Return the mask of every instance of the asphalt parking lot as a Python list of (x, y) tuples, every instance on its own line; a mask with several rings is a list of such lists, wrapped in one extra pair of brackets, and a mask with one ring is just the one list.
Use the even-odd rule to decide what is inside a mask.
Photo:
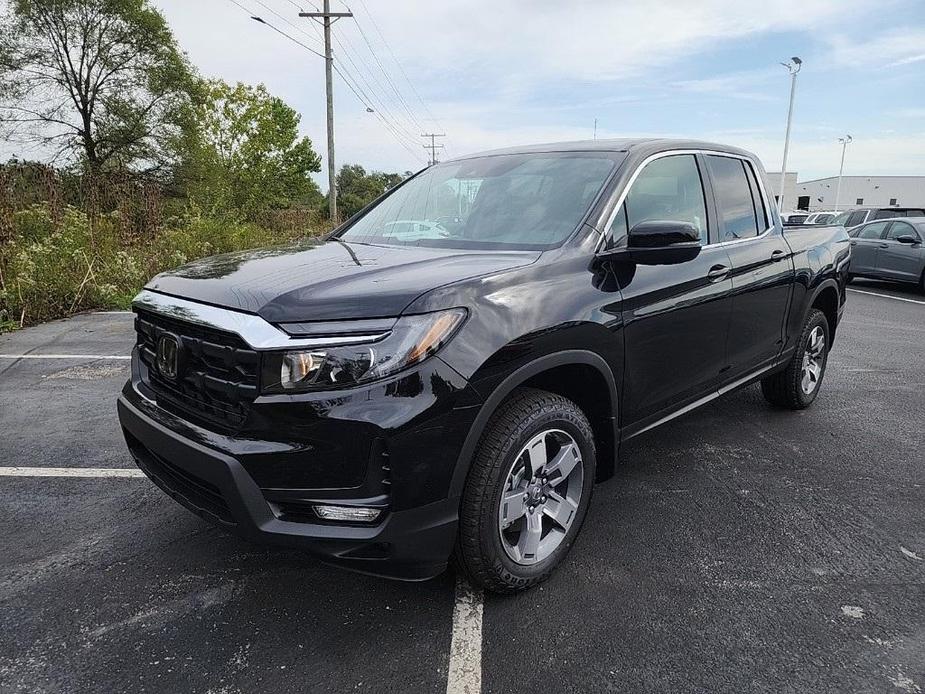
[[(597, 488), (585, 527), (566, 564), (542, 588), (514, 597), (472, 596), (449, 574), (419, 585), (397, 583), (331, 569), (302, 554), (250, 545), (207, 525), (140, 477), (0, 475), (0, 692), (65, 692), (448, 691), (520, 692), (525, 691), (722, 692), (922, 692), (925, 678), (925, 297), (904, 287), (858, 282), (853, 287), (820, 396), (812, 408), (799, 414), (772, 409), (752, 386), (626, 444), (617, 477)], [(126, 356), (133, 340), (130, 314), (89, 314), (0, 337), (0, 463), (1, 468), (131, 469), (116, 421), (114, 399), (128, 373), (127, 360), (73, 356)]]

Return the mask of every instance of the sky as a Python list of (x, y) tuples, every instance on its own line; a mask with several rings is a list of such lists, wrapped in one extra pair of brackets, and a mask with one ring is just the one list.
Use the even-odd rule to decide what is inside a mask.
[[(758, 153), (769, 172), (780, 169), (790, 85), (789, 74), (779, 63), (797, 55), (804, 61), (798, 80), (788, 169), (804, 180), (837, 174), (841, 149), (837, 138), (849, 132), (854, 139), (846, 154), (846, 175), (925, 175), (925, 2), (921, 0), (528, 0), (346, 0), (356, 17), (336, 21), (334, 50), (343, 75), (355, 86), (359, 98), (339, 74), (335, 75), (336, 162), (389, 171), (417, 170), (427, 162), (422, 132), (445, 132), (446, 157), (517, 144), (592, 138), (597, 118), (597, 138), (644, 136), (692, 137), (741, 146)], [(298, 8), (312, 10), (310, 0), (152, 0), (166, 16), (180, 44), (203, 75), (264, 85), (301, 113), (301, 129), (325, 158), (324, 60), (249, 16), (256, 15), (315, 50), (321, 50), (320, 35), (310, 19), (298, 18)], [(332, 0), (332, 10), (346, 10), (343, 0)]]

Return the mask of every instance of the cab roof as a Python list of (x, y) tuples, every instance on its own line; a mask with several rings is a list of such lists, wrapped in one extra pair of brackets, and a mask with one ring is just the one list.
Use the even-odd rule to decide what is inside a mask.
[(615, 152), (634, 153), (638, 150), (643, 150), (647, 154), (668, 150), (685, 149), (711, 150), (755, 158), (752, 153), (735, 147), (707, 141), (665, 138), (621, 138), (619, 139), (603, 139), (534, 144), (484, 151), (453, 158), (445, 161), (458, 161), (480, 157), (501, 155), (558, 152)]

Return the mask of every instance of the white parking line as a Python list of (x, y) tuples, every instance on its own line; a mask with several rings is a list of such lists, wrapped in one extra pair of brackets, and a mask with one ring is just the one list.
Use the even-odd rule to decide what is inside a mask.
[(886, 294), (856, 289), (854, 288), (848, 288), (847, 291), (864, 294), (901, 301), (922, 305), (925, 305), (925, 301), (912, 299)]
[(20, 359), (77, 359), (100, 360), (131, 360), (131, 355), (98, 355), (76, 354), (0, 354), (0, 359), (9, 359), (13, 360)]
[(143, 473), (138, 468), (66, 468), (44, 467), (0, 467), (0, 476), (25, 477), (47, 477), (114, 478), (129, 478), (144, 477)]
[(460, 575), (456, 583), (451, 642), (446, 694), (481, 694), (482, 619), (483, 611), (483, 595), (481, 591), (474, 588)]

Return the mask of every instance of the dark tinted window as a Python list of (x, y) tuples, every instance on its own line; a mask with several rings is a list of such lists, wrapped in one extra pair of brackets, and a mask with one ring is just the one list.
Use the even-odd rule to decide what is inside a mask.
[(906, 211), (902, 210), (897, 210), (881, 209), (874, 212), (873, 219), (887, 219), (907, 216)]
[(899, 236), (909, 235), (918, 238), (919, 236), (915, 229), (910, 224), (903, 222), (893, 222), (890, 228), (887, 238), (891, 240), (896, 240)]
[[(674, 155), (657, 159), (646, 165), (634, 182), (625, 199), (627, 221), (629, 230), (641, 222), (652, 220), (689, 222), (697, 228), (702, 242), (707, 243), (707, 223), (703, 187), (695, 155)], [(612, 231), (614, 239), (618, 238), (615, 227)]]
[(711, 155), (706, 157), (713, 181), (718, 209), (724, 240), (740, 239), (757, 236), (759, 232), (752, 195), (743, 161), (736, 158)]
[(878, 239), (881, 237), (882, 233), (888, 224), (888, 222), (875, 222), (862, 227), (858, 232), (856, 236), (857, 238), (868, 239)]
[(847, 223), (846, 221), (843, 226), (850, 227), (856, 226), (864, 222), (867, 214), (866, 210), (853, 211), (848, 218)]

